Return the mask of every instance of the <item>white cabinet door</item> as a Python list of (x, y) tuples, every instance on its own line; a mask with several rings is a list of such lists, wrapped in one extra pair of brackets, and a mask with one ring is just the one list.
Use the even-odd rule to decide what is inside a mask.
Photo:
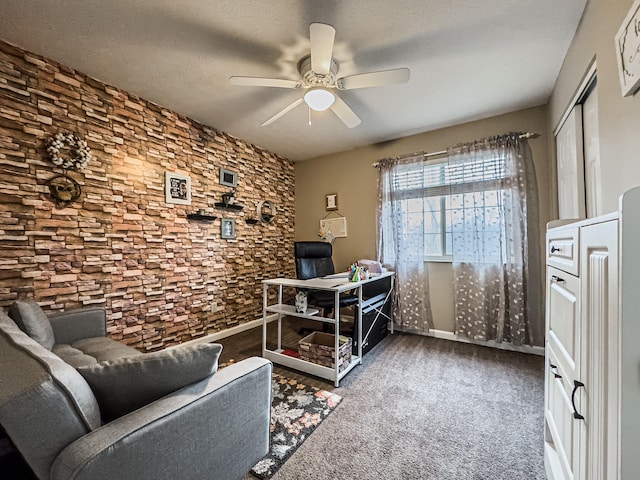
[(585, 189), (583, 147), (582, 114), (582, 105), (576, 105), (571, 112), (556, 135), (556, 147), (559, 219), (580, 219), (585, 218)]
[(581, 332), (579, 294), (580, 282), (579, 278), (553, 267), (548, 267), (547, 280), (547, 308), (548, 312), (547, 337), (550, 346), (556, 354), (560, 367), (563, 371), (565, 378), (579, 379), (580, 373), (580, 350)]
[(581, 382), (581, 342), (582, 330), (580, 310), (580, 279), (554, 267), (547, 267), (547, 367), (545, 410), (545, 419), (551, 435), (551, 446), (561, 466), (563, 479), (579, 479), (584, 457), (581, 454), (582, 445), (580, 441), (584, 427), (584, 421), (574, 416), (574, 412), (582, 413), (584, 409), (582, 398), (578, 393), (579, 387), (575, 382)]
[(586, 432), (584, 444), (585, 472), (582, 478), (593, 480), (608, 480), (616, 478), (617, 450), (615, 439), (617, 435), (617, 423), (616, 412), (618, 403), (617, 394), (617, 359), (614, 353), (619, 340), (618, 303), (618, 220), (614, 220), (584, 227), (580, 231), (581, 289), (582, 316), (584, 323), (584, 334), (582, 353), (582, 361), (585, 387), (579, 393), (586, 418)]

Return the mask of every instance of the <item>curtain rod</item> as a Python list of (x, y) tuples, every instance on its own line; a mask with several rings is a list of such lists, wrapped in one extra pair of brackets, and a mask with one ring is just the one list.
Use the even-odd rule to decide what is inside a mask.
[[(447, 155), (449, 151), (445, 150), (434, 152), (418, 152), (411, 154), (402, 155), (395, 158), (401, 159), (415, 156), (421, 155), (426, 158), (437, 156)], [(540, 136), (540, 134), (531, 132), (526, 132), (519, 135), (519, 138), (523, 138), (527, 139), (532, 138), (536, 138)], [(372, 167), (376, 168), (379, 166), (379, 162), (373, 162)]]

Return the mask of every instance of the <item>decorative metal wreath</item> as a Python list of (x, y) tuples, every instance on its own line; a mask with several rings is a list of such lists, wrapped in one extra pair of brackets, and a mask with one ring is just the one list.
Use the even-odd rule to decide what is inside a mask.
[(48, 181), (50, 192), (59, 207), (64, 207), (78, 199), (81, 193), (81, 187), (77, 181), (67, 175), (56, 175)]
[[(91, 151), (87, 143), (73, 134), (58, 133), (47, 141), (47, 151), (51, 160), (55, 165), (60, 167), (65, 170), (71, 169), (78, 170), (85, 167), (92, 157)], [(61, 156), (61, 149), (68, 149), (69, 157)]]

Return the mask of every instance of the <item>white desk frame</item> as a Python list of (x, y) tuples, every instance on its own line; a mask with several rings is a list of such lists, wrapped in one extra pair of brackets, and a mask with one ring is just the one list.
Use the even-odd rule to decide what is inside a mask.
[[(263, 280), (263, 332), (262, 353), (263, 357), (275, 363), (333, 381), (335, 386), (339, 387), (339, 381), (357, 365), (362, 363), (362, 314), (365, 309), (369, 311), (380, 308), (389, 298), (393, 291), (394, 272), (384, 272), (368, 279), (350, 283), (345, 273), (325, 277), (306, 280), (283, 278)], [(335, 325), (334, 367), (327, 367), (282, 354), (282, 318), (286, 316), (302, 318), (331, 324)], [(353, 318), (357, 324), (358, 340), (358, 355), (352, 355), (351, 363), (340, 373), (338, 364), (340, 317), (339, 301), (341, 292), (357, 290), (358, 301), (357, 306), (357, 318)], [(297, 313), (293, 305), (283, 304), (283, 291), (285, 287), (300, 289), (330, 291), (334, 293), (334, 318), (320, 316), (318, 309), (310, 308), (304, 313)], [(390, 277), (391, 287), (386, 294), (380, 294), (363, 301), (362, 290), (362, 285)], [(277, 346), (275, 350), (267, 350), (267, 327), (269, 312), (278, 314), (277, 337)], [(268, 287), (278, 287), (278, 304), (268, 305)], [(393, 330), (393, 321), (390, 326)]]

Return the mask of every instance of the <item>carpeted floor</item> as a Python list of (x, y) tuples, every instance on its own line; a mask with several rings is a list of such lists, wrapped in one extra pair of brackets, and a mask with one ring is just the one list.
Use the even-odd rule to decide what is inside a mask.
[[(279, 373), (307, 385), (314, 384), (343, 397), (341, 404), (323, 421), (271, 479), (278, 480), (332, 479), (339, 480), (414, 480), (432, 479), (455, 480), (545, 480), (543, 460), (543, 357), (535, 356), (421, 336), (396, 333), (391, 335), (364, 357), (364, 365), (358, 366), (342, 380), (338, 389), (330, 383), (278, 368)], [(229, 348), (227, 354), (239, 359), (259, 352), (261, 333), (256, 329), (239, 335), (248, 337), (239, 342), (247, 352), (239, 352), (239, 348)], [(31, 478), (20, 462), (0, 464), (0, 478)], [(247, 474), (243, 480), (256, 480), (253, 475)]]
[(271, 479), (276, 480), (296, 480), (324, 478), (369, 480), (388, 479), (523, 480), (546, 479), (543, 461), (543, 357), (512, 352), (427, 337), (395, 333), (364, 357), (365, 364), (353, 370), (333, 392), (343, 396), (343, 402), (316, 430)]

